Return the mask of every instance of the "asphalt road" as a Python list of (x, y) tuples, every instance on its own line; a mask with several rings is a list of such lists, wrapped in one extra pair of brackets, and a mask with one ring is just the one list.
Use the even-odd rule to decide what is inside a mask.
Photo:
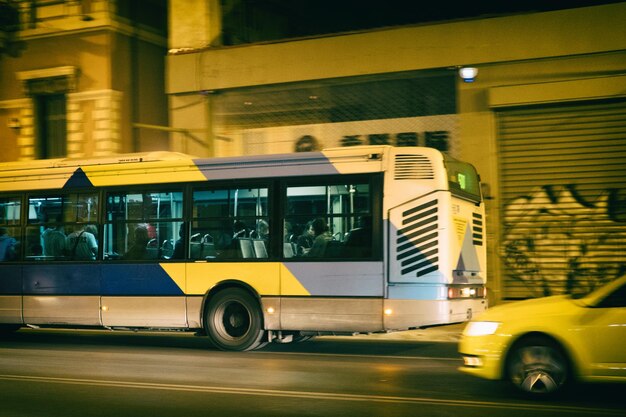
[(413, 338), (394, 337), (317, 338), (309, 342), (285, 345), (271, 345), (261, 351), (239, 353), (217, 351), (206, 339), (186, 334), (161, 334), (149, 333), (40, 330), (24, 330), (0, 339), (0, 417), (181, 416), (457, 416), (622, 416), (626, 414), (626, 387), (622, 385), (580, 385), (560, 398), (530, 402), (502, 384), (475, 379), (458, 372), (460, 362), (453, 337)]

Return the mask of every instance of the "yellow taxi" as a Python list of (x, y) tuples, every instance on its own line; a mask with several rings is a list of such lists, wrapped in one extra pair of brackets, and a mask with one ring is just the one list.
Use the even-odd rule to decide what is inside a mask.
[(626, 382), (626, 275), (582, 297), (576, 297), (564, 295), (514, 302), (494, 307), (476, 317), (466, 325), (459, 343), (459, 352), (465, 361), (460, 371), (482, 378), (496, 380), (507, 380), (525, 393), (537, 396), (556, 393), (571, 381), (600, 382)]

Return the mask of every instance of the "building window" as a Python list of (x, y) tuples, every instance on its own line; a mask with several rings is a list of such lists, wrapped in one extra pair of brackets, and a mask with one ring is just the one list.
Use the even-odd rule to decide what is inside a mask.
[(66, 98), (65, 94), (42, 94), (33, 96), (35, 107), (36, 135), (36, 158), (43, 159), (63, 157), (67, 156)]
[(55, 158), (67, 156), (67, 94), (76, 90), (78, 69), (72, 66), (64, 66), (37, 70), (17, 72), (16, 77), (22, 84), (26, 96), (31, 98), (34, 106), (34, 139), (33, 143), (35, 147), (34, 156), (39, 159)]

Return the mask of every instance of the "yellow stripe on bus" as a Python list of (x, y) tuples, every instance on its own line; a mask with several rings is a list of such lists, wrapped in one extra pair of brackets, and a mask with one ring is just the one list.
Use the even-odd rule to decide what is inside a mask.
[(226, 263), (199, 262), (183, 264), (165, 263), (159, 264), (186, 295), (204, 294), (219, 283), (230, 280), (243, 282), (251, 286), (260, 295), (308, 296), (310, 294), (297, 279), (282, 263), (273, 262), (269, 263), (254, 262), (248, 263), (242, 262)]
[(185, 282), (186, 264), (182, 263), (160, 263), (161, 268), (164, 270), (175, 283), (179, 287), (184, 294), (185, 292)]
[(311, 294), (290, 271), (282, 262), (280, 265), (281, 287), (280, 295), (293, 296), (307, 296)]
[(205, 175), (195, 166), (193, 160), (174, 160), (165, 162), (145, 162), (124, 165), (122, 170), (120, 165), (102, 165), (86, 166), (82, 167), (83, 171), (94, 186), (117, 186), (122, 185), (145, 184), (194, 181), (206, 181)]

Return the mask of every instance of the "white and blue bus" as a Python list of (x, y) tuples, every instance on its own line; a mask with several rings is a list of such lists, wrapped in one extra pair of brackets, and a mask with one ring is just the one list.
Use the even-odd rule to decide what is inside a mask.
[(304, 153), (203, 159), (172, 153), (137, 154), (90, 160), (60, 159), (0, 164), (0, 324), (4, 331), (27, 327), (183, 330), (205, 333), (219, 349), (252, 350), (271, 342), (290, 342), (314, 335), (383, 332), (461, 322), (486, 309), (485, 216), (478, 175), (473, 167), (430, 148), (378, 146), (359, 146)]

